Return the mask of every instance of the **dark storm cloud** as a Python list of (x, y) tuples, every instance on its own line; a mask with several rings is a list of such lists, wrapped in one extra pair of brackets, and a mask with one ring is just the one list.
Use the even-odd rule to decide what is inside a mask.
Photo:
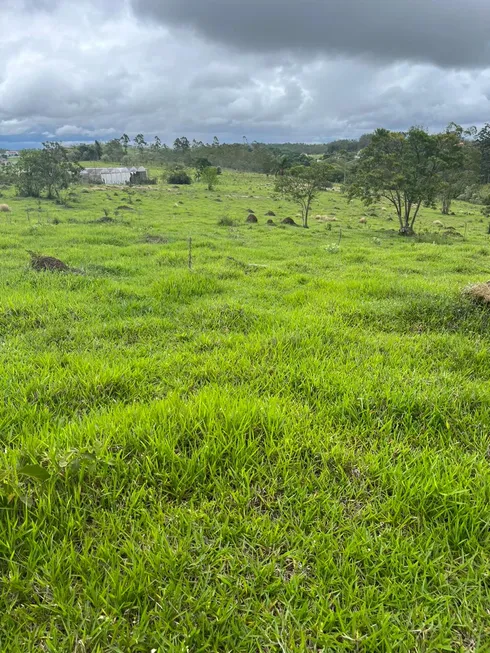
[[(6, 138), (21, 142), (48, 138), (73, 139), (108, 139), (125, 132), (133, 136), (142, 131), (150, 140), (156, 134), (170, 144), (179, 135), (210, 141), (215, 134), (223, 141), (241, 141), (243, 136), (262, 141), (322, 141), (340, 137), (354, 137), (380, 126), (401, 130), (418, 123), (436, 131), (452, 120), (466, 125), (483, 123), (490, 119), (490, 66), (483, 67), (488, 9), (486, 3), (470, 0), (464, 7), (440, 0), (374, 3), (370, 0), (343, 0), (334, 12), (335, 3), (307, 1), (286, 7), (286, 2), (243, 0), (240, 6), (233, 0), (202, 0), (200, 5), (190, 0), (178, 5), (174, 0), (150, 4), (141, 0), (0, 0), (0, 143)], [(439, 66), (431, 61), (468, 63), (459, 69)], [(136, 8), (136, 15), (130, 11), (130, 1)]]
[(340, 54), (351, 56), (366, 55), (385, 60), (408, 60), (434, 63), (444, 67), (484, 67), (490, 64), (490, 0), (233, 0), (130, 0), (136, 15), (170, 24), (191, 28), (207, 38), (242, 50), (253, 51), (269, 51), (287, 49)]

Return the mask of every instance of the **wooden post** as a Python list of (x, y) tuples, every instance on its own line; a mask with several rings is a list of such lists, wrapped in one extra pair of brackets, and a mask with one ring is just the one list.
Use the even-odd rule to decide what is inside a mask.
[(193, 238), (189, 237), (188, 242), (189, 247), (188, 250), (188, 264), (189, 270), (192, 270), (192, 239)]

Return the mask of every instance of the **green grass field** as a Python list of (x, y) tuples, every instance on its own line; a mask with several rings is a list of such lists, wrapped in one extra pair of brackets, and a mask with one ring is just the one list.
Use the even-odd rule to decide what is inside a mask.
[[(400, 238), (388, 204), (367, 210), (335, 191), (324, 192), (314, 206), (310, 229), (266, 225), (266, 211), (275, 211), (275, 221), (296, 216), (296, 208), (274, 195), (272, 178), (224, 172), (219, 188), (209, 193), (201, 183), (177, 189), (161, 185), (137, 189), (134, 195), (111, 187), (75, 188), (67, 207), (2, 195), (13, 211), (0, 217), (0, 425), (2, 452), (0, 467), (0, 651), (4, 652), (103, 653), (293, 652), (490, 651), (490, 439), (490, 312), (460, 295), (467, 283), (490, 280), (490, 236), (476, 206), (456, 202), (450, 218), (424, 208), (413, 240)], [(26, 249), (57, 257), (85, 274), (32, 271)], [(42, 482), (18, 471), (35, 464), (30, 473), (47, 476)], [(259, 225), (245, 224), (249, 208), (258, 216)], [(188, 237), (192, 237), (192, 272), (188, 268)], [(317, 214), (338, 218), (330, 223), (314, 219)], [(235, 221), (235, 226), (219, 226), (223, 216)], [(113, 221), (100, 221), (105, 211)]]

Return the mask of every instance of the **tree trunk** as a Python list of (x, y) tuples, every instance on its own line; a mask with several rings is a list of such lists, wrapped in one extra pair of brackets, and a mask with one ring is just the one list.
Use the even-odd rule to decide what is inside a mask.
[(310, 207), (307, 205), (304, 210), (303, 213), (302, 219), (303, 223), (303, 228), (308, 228), (308, 219)]
[(450, 211), (451, 204), (451, 200), (446, 198), (443, 198), (442, 203), (442, 208), (441, 213), (444, 215), (449, 215)]
[(404, 225), (400, 228), (399, 232), (399, 235), (407, 236), (411, 236), (415, 233), (413, 229), (410, 225)]
[(411, 212), (407, 211), (402, 219), (400, 219), (400, 226), (399, 235), (410, 236), (414, 235), (413, 224), (410, 219), (410, 213)]

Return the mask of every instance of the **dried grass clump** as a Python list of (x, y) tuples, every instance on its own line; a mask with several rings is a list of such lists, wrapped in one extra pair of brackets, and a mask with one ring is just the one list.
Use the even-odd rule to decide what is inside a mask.
[(11, 212), (11, 211), (10, 207), (6, 204), (0, 204), (0, 212)]
[(339, 220), (334, 216), (320, 215), (316, 215), (318, 216), (315, 216), (315, 219), (320, 222), (336, 222)]
[(367, 222), (367, 218), (363, 217), (362, 216), (359, 220), (359, 223), (362, 224), (366, 224)]
[(486, 304), (490, 304), (490, 281), (470, 285), (463, 289), (463, 294), (473, 300), (477, 302)]

